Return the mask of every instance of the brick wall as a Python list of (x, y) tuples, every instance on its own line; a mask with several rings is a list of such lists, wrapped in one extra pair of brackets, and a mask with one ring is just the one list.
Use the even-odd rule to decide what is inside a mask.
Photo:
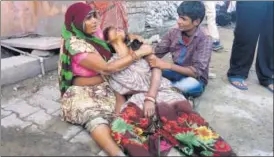
[(145, 29), (145, 19), (147, 10), (146, 6), (146, 1), (127, 1), (126, 6), (127, 6), (128, 14), (129, 32), (134, 33), (140, 33), (144, 31)]

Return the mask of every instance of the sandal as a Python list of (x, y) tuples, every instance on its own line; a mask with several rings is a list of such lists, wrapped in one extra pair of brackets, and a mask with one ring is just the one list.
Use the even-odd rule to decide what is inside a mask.
[[(235, 77), (228, 77), (228, 79), (231, 84), (232, 85), (237, 88), (241, 90), (248, 90), (247, 84), (246, 86), (244, 83), (244, 79), (243, 78)], [(240, 83), (238, 84), (234, 83), (236, 82)]]
[(269, 84), (269, 85), (265, 87), (271, 92), (274, 93), (274, 92), (273, 88), (270, 87), (271, 85), (274, 86), (273, 84)]

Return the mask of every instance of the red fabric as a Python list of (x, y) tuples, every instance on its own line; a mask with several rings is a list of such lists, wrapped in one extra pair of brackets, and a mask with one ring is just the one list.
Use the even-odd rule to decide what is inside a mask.
[[(133, 103), (129, 103), (127, 107), (122, 112), (120, 118), (117, 120), (122, 120), (126, 123), (128, 128), (133, 127), (132, 131), (126, 130), (124, 133), (116, 128), (125, 128), (122, 124), (114, 126), (115, 132), (112, 126), (112, 135), (114, 139), (123, 149), (129, 156), (159, 156), (166, 156), (172, 147), (175, 147), (180, 150), (183, 154), (191, 156), (236, 156), (231, 147), (212, 129), (210, 127), (206, 120), (197, 113), (192, 110), (188, 101), (181, 101), (174, 104), (169, 104), (163, 103), (157, 104), (156, 114), (158, 118), (158, 121), (154, 121), (145, 118), (142, 110)], [(198, 139), (201, 139), (200, 144), (205, 141), (209, 142), (202, 145), (197, 145)], [(181, 141), (175, 137), (177, 135), (182, 136)], [(203, 140), (202, 136), (211, 140)], [(115, 119), (112, 124), (113, 126), (117, 122)], [(191, 139), (197, 142), (192, 143)], [(186, 150), (193, 149), (193, 152)]]
[(80, 62), (87, 57), (88, 53), (79, 53), (73, 56), (72, 57), (72, 71), (75, 76), (91, 77), (99, 75), (99, 73), (93, 70), (88, 69), (80, 65)]
[(189, 39), (188, 37), (183, 36), (182, 39), (186, 45), (188, 45), (190, 40)]
[(72, 5), (68, 8), (66, 13), (65, 16), (65, 24), (68, 31), (72, 31), (71, 26), (72, 22), (74, 24), (77, 29), (83, 32), (83, 23), (85, 18), (92, 9), (90, 6), (84, 3), (79, 2)]
[(110, 3), (111, 2), (105, 1), (93, 1), (93, 4), (97, 10), (101, 13), (105, 11), (108, 7)]
[(101, 23), (100, 27), (101, 29), (105, 29), (106, 27), (113, 26), (117, 28), (122, 29), (126, 31), (128, 30), (128, 23), (127, 14), (126, 5), (125, 1), (93, 1), (93, 2), (89, 4), (89, 5), (93, 7), (100, 12), (101, 16)]

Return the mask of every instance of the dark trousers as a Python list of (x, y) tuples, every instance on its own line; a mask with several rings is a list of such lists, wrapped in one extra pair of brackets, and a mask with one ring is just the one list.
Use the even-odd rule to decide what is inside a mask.
[(261, 2), (260, 1), (254, 2), (251, 1), (247, 2), (242, 1), (236, 3), (236, 27), (234, 31), (234, 39), (230, 61), (230, 68), (228, 71), (228, 77), (234, 76), (238, 77), (247, 78), (251, 66), (253, 62), (256, 46), (258, 39), (259, 39), (258, 49), (256, 61), (256, 71), (259, 81), (261, 85), (266, 86), (273, 82), (274, 72), (274, 54), (273, 43), (274, 45), (273, 36), (273, 8), (274, 2), (268, 1), (270, 2), (265, 1)]

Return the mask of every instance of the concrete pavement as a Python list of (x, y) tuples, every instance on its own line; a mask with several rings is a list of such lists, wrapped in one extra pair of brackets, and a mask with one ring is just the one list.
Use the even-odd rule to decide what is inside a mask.
[[(96, 145), (91, 139), (89, 135), (82, 127), (73, 125), (60, 120), (60, 104), (58, 103), (59, 95), (58, 89), (56, 87), (44, 86), (34, 94), (29, 96), (17, 97), (1, 103), (1, 132), (2, 130), (1, 142), (3, 155), (38, 155), (36, 154), (45, 155), (93, 155), (99, 153), (100, 149)], [(8, 149), (12, 145), (16, 145), (16, 147), (20, 149), (25, 148), (22, 150), (18, 150), (10, 148)], [(57, 147), (61, 147), (65, 151), (58, 151)], [(63, 146), (58, 146), (60, 143)], [(73, 151), (79, 152), (77, 154)], [(80, 148), (83, 151), (79, 151)], [(67, 150), (64, 149), (67, 147)]]

